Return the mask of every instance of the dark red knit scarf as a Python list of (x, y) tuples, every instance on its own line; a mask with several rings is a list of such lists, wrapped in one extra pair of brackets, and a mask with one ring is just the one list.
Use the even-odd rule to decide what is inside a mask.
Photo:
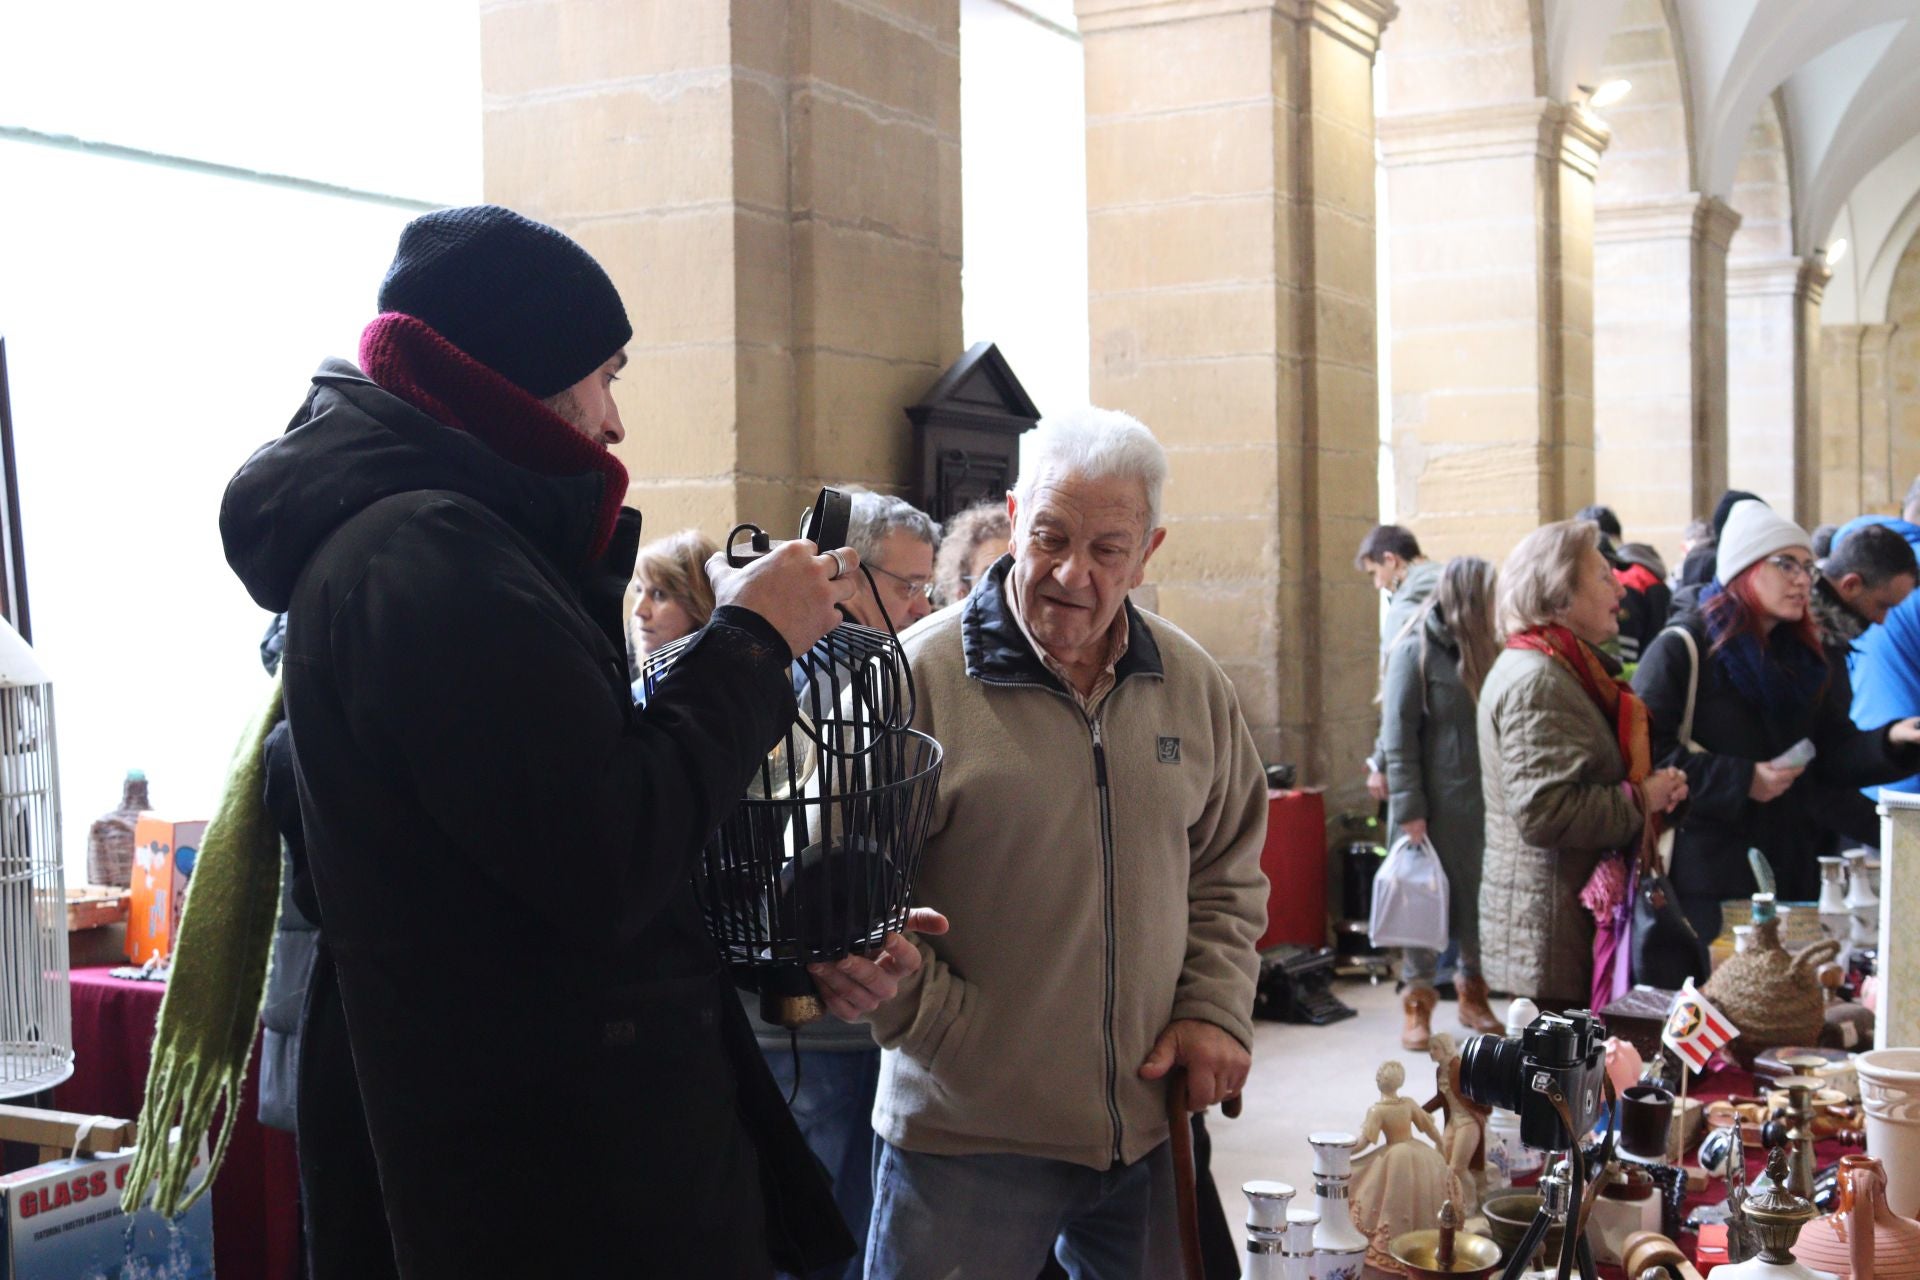
[(604, 480), (588, 560), (598, 559), (609, 543), (630, 482), (625, 467), (610, 451), (581, 434), (535, 397), (459, 349), (419, 318), (391, 311), (378, 316), (363, 332), (359, 352), (361, 368), (372, 381), (441, 423), (471, 435), (508, 462), (541, 475), (563, 477), (597, 472)]

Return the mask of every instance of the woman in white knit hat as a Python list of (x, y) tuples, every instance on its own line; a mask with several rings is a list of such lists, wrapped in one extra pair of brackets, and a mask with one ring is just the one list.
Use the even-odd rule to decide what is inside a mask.
[(1920, 718), (1861, 728), (1852, 723), (1846, 703), (1827, 695), (1832, 683), (1809, 604), (1817, 570), (1806, 531), (1762, 502), (1750, 499), (1734, 505), (1719, 539), (1714, 580), (1701, 592), (1697, 608), (1680, 616), (1645, 652), (1632, 683), (1650, 709), (1655, 759), (1685, 769), (1690, 795), (1675, 841), (1670, 877), (1703, 946), (1720, 932), (1722, 903), (1756, 891), (1746, 852), (1758, 848), (1772, 867), (1781, 901), (1806, 900), (1819, 895), (1818, 856), (1831, 851), (1836, 837), (1816, 819), (1816, 801), (1823, 787), (1855, 788), (1894, 780), (1920, 770)]

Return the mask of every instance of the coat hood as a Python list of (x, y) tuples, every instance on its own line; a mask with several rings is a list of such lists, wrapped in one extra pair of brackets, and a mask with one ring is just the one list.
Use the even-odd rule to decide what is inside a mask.
[(596, 474), (556, 477), (541, 475), (510, 463), (469, 434), (443, 424), (373, 383), (350, 363), (329, 358), (314, 376), (308, 396), (282, 436), (257, 450), (230, 481), (222, 501), (220, 527), (227, 560), (256, 603), (276, 613), (286, 609), (301, 570), (334, 530), (375, 502), (398, 493), (423, 490), (453, 491), (485, 504), (566, 571), (580, 569), (593, 549), (603, 478)]

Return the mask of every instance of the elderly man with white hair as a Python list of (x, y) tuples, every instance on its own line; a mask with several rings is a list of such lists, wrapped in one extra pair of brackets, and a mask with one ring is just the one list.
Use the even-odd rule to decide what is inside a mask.
[(1258, 860), (1266, 825), (1266, 780), (1230, 681), (1195, 640), (1126, 600), (1166, 535), (1158, 520), (1167, 456), (1146, 427), (1123, 413), (1089, 409), (1042, 422), (1009, 509), (1013, 547), (962, 601), (918, 624), (904, 639), (918, 694), (916, 724), (945, 745), (945, 769), (915, 894), (950, 917), (951, 934), (917, 939), (925, 963), (870, 1020), (885, 1052), (874, 1120), (878, 1142), (868, 1278), (1033, 1277), (1051, 1249), (1076, 1280), (1145, 1280), (1179, 1273), (1165, 1089), (1170, 1070), (1186, 1070), (1192, 1107), (1200, 1110), (1239, 1091), (1250, 1068), (1251, 1017), (1266, 891)]

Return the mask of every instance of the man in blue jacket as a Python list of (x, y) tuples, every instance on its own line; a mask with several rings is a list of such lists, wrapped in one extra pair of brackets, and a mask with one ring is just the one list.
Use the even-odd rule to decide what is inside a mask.
[[(1850, 665), (1853, 684), (1852, 716), (1857, 724), (1874, 724), (1920, 713), (1920, 592), (1890, 610), (1882, 625), (1869, 629), (1855, 645)], [(1920, 477), (1916, 477), (1906, 496), (1902, 517), (1864, 516), (1845, 524), (1835, 536), (1834, 545), (1839, 547), (1852, 532), (1868, 524), (1883, 524), (1895, 530), (1920, 551)], [(1880, 788), (1920, 792), (1920, 774)]]

